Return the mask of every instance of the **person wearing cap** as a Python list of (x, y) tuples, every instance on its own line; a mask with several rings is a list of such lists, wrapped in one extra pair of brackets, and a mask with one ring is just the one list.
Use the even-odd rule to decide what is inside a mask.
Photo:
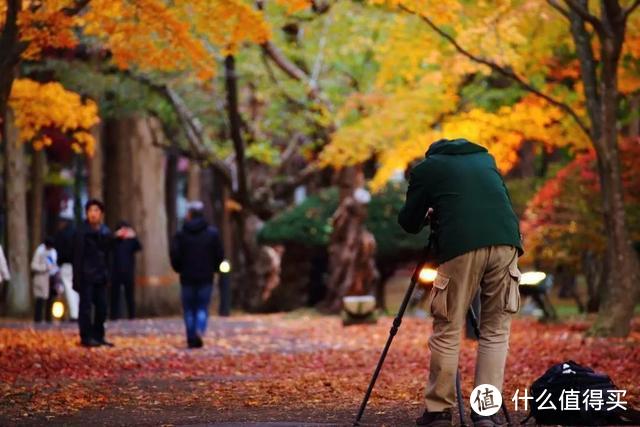
[(180, 274), (181, 293), (188, 348), (198, 348), (203, 346), (202, 338), (207, 328), (209, 306), (213, 289), (213, 278), (224, 258), (223, 246), (216, 228), (208, 224), (204, 217), (203, 211), (204, 207), (201, 201), (193, 201), (188, 203), (188, 213), (181, 230), (176, 233), (172, 240), (170, 250), (170, 259), (173, 269)]
[(143, 248), (133, 228), (125, 221), (120, 221), (117, 225), (114, 235), (113, 248), (113, 258), (111, 280), (111, 295), (110, 320), (116, 320), (120, 318), (121, 293), (121, 289), (124, 288), (125, 299), (127, 307), (128, 319), (135, 319), (135, 290), (134, 286), (135, 278), (135, 254)]
[[(425, 394), (426, 411), (415, 422), (419, 425), (435, 427), (452, 425), (452, 410), (456, 403), (455, 384), (461, 335), (468, 309), (476, 292), (480, 289), (480, 333), (474, 385), (491, 384), (501, 392), (508, 349), (511, 319), (520, 308), (518, 257), (523, 253), (518, 220), (513, 210), (509, 194), (493, 158), (485, 148), (464, 139), (443, 139), (432, 144), (426, 153), (425, 158), (411, 170), (405, 204), (399, 213), (398, 222), (408, 233), (417, 233), (424, 227), (427, 210), (434, 209), (430, 221), (434, 237), (432, 259), (438, 266), (429, 301), (430, 310), (433, 317), (433, 332), (429, 340), (431, 355), (428, 383)], [(481, 416), (473, 411), (472, 416), (475, 427), (491, 427), (499, 424), (494, 416)]]

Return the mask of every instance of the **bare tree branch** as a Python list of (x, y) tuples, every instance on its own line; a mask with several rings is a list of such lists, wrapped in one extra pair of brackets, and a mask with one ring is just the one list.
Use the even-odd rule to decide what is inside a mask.
[(71, 6), (66, 7), (62, 9), (62, 11), (65, 15), (69, 16), (73, 16), (77, 14), (85, 8), (90, 2), (90, 0), (75, 0), (74, 4)]
[(547, 3), (552, 7), (561, 13), (565, 18), (569, 19), (569, 11), (561, 7), (556, 0), (547, 0)]
[(201, 122), (193, 115), (184, 102), (174, 90), (167, 86), (164, 86), (166, 95), (179, 118), (192, 151), (195, 152), (200, 159), (205, 159), (213, 168), (217, 170), (227, 183), (231, 183), (230, 171), (224, 162), (216, 158), (215, 154), (204, 144), (206, 139)]
[(286, 91), (281, 85), (277, 78), (271, 65), (264, 51), (261, 58), (266, 69), (269, 77), (275, 86), (279, 88), (283, 95), (288, 101), (297, 106), (303, 108), (304, 104), (290, 96)]
[(602, 116), (600, 113), (600, 97), (597, 73), (597, 67), (598, 63), (595, 58), (591, 41), (591, 36), (587, 30), (584, 19), (572, 9), (569, 13), (570, 30), (573, 38), (580, 66), (580, 72), (586, 98), (587, 112), (590, 118), (591, 124), (591, 135), (593, 139), (597, 139), (601, 136), (602, 122)]
[(327, 33), (331, 23), (331, 18), (330, 16), (325, 19), (321, 37), (319, 42), (318, 53), (315, 59), (313, 68), (310, 79), (310, 83), (311, 87), (318, 87), (318, 82), (322, 68), (323, 58), (324, 54), (324, 50), (327, 40)]
[(215, 169), (220, 173), (227, 183), (231, 183), (231, 177), (229, 169), (226, 164), (216, 157), (214, 153), (205, 145), (206, 138), (203, 126), (197, 117), (189, 109), (184, 101), (175, 90), (166, 85), (162, 85), (154, 82), (145, 76), (126, 70), (113, 69), (108, 71), (113, 72), (120, 73), (148, 87), (166, 99), (169, 103), (176, 114), (184, 132), (192, 154), (188, 157), (209, 163)]
[(290, 138), (289, 142), (286, 147), (283, 151), (281, 155), (281, 163), (280, 170), (282, 170), (284, 165), (292, 158), (299, 146), (300, 146), (304, 143), (305, 137), (303, 134), (296, 134)]
[(292, 62), (271, 42), (267, 41), (261, 45), (264, 53), (283, 71), (292, 78), (306, 84), (309, 89), (310, 96), (315, 98), (318, 94), (318, 88), (313, 83), (304, 71)]
[(330, 9), (332, 4), (328, 1), (311, 0), (312, 8), (313, 11), (318, 14), (322, 14), (327, 13)]
[(18, 20), (18, 15), (22, 6), (22, 2), (18, 0), (9, 0), (7, 3), (4, 24), (0, 38), (0, 65), (4, 71), (6, 68), (13, 67), (17, 63), (17, 59), (26, 46), (18, 46), (19, 34), (19, 29), (17, 24)]
[(629, 7), (625, 9), (623, 13), (624, 19), (625, 20), (627, 20), (631, 13), (633, 13), (636, 8), (638, 8), (639, 5), (640, 7), (640, 0), (635, 0)]
[(206, 156), (202, 156), (192, 150), (188, 150), (181, 147), (178, 144), (176, 132), (167, 126), (167, 125), (156, 111), (150, 111), (151, 116), (157, 119), (160, 124), (167, 143), (164, 143), (160, 138), (154, 137), (152, 143), (155, 146), (164, 150), (172, 150), (176, 153), (191, 160), (203, 163), (208, 163), (212, 160)]
[(314, 162), (309, 164), (297, 174), (293, 176), (287, 176), (285, 180), (281, 180), (271, 179), (265, 186), (271, 188), (276, 197), (283, 197), (287, 195), (297, 187), (303, 184), (315, 174), (321, 170), (316, 163)]
[(514, 81), (524, 89), (543, 99), (552, 105), (557, 107), (571, 116), (583, 132), (590, 137), (590, 132), (589, 128), (578, 114), (567, 104), (557, 100), (537, 89), (529, 83), (524, 80), (510, 69), (494, 62), (471, 53), (459, 44), (454, 38), (439, 27), (428, 17), (422, 14), (412, 10), (403, 5), (398, 6), (406, 12), (418, 16), (432, 29), (451, 44), (458, 52), (475, 62), (481, 64), (486, 65), (494, 71)]
[(305, 84), (308, 88), (308, 97), (313, 100), (318, 101), (331, 111), (333, 109), (331, 103), (322, 92), (318, 86), (305, 72), (292, 62), (272, 43), (269, 41), (261, 45), (264, 53), (283, 71), (292, 78)]
[(227, 108), (230, 134), (236, 156), (236, 161), (238, 188), (236, 194), (244, 208), (249, 208), (251, 205), (251, 200), (247, 172), (245, 149), (243, 138), (241, 132), (241, 119), (239, 111), (238, 101), (237, 78), (235, 64), (235, 59), (233, 55), (227, 55), (225, 58), (225, 84), (227, 103)]
[(590, 23), (594, 28), (598, 34), (602, 35), (605, 31), (605, 29), (600, 19), (588, 11), (588, 4), (586, 7), (579, 3), (574, 0), (564, 0), (571, 10), (578, 14), (581, 18)]
[(200, 121), (189, 109), (184, 101), (177, 92), (168, 86), (164, 85), (159, 87), (160, 89), (172, 106), (182, 124), (192, 149), (198, 154), (202, 156), (206, 155), (209, 150), (201, 143), (205, 140), (203, 127)]
[[(333, 109), (330, 101), (324, 96), (317, 83), (317, 79), (315, 79), (291, 61), (279, 50), (277, 46), (269, 40), (261, 45), (264, 54), (269, 58), (283, 71), (290, 77), (305, 84), (308, 89), (308, 94), (309, 98), (320, 102), (329, 109)], [(264, 11), (264, 0), (256, 0), (256, 6), (258, 10)], [(326, 13), (330, 7), (323, 7), (316, 12), (319, 13)], [(321, 50), (322, 53), (322, 45)]]

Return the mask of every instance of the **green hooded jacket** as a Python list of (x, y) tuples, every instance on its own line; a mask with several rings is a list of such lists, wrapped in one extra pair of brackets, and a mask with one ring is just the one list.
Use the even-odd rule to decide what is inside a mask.
[(434, 258), (437, 263), (441, 263), (478, 248), (496, 245), (510, 245), (516, 247), (521, 256), (523, 252), (519, 229), (519, 221), (513, 210), (509, 194), (493, 158), (485, 148), (464, 139), (447, 140), (443, 139), (432, 144), (427, 152), (424, 159), (411, 170), (405, 204), (398, 215), (398, 222), (404, 230), (410, 233), (418, 233), (425, 224), (425, 217), (429, 208), (435, 209), (431, 222), (435, 233)]

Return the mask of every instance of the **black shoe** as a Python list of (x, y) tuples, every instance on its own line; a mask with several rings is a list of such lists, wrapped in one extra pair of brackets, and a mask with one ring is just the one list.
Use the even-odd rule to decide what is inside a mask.
[(471, 417), (474, 427), (498, 427), (507, 425), (505, 421), (504, 423), (497, 414), (490, 416), (483, 416), (476, 413), (472, 409)]
[(84, 347), (90, 348), (97, 347), (101, 346), (101, 343), (98, 341), (94, 339), (89, 339), (87, 340), (81, 340), (81, 341), (80, 345)]
[(203, 346), (203, 342), (201, 338), (197, 336), (195, 338), (191, 339), (188, 340), (188, 347), (191, 348), (202, 348)]
[(109, 347), (113, 347), (115, 346), (114, 344), (103, 339), (99, 341), (98, 341), (100, 345)]
[(452, 426), (452, 416), (450, 408), (440, 412), (430, 412), (425, 410), (422, 416), (416, 419), (416, 425), (422, 426), (437, 427), (448, 427)]

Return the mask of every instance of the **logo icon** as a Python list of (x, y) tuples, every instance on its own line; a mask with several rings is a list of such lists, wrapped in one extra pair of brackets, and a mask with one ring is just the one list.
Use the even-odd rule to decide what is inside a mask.
[(502, 405), (502, 397), (500, 391), (494, 386), (490, 384), (480, 384), (472, 392), (470, 398), (470, 403), (473, 411), (482, 416), (489, 416), (493, 415), (499, 411)]

